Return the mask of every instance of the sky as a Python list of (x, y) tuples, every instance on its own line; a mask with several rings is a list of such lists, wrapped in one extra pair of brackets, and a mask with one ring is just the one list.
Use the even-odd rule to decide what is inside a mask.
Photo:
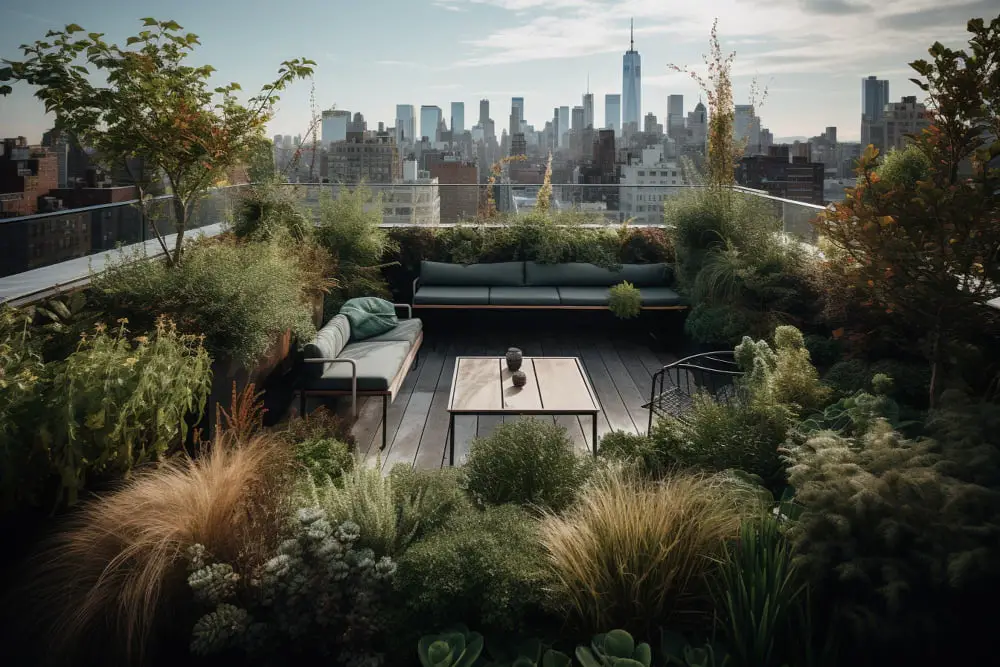
[[(338, 108), (363, 113), (371, 129), (381, 120), (393, 125), (396, 104), (438, 105), (448, 118), (451, 102), (464, 101), (467, 128), (477, 120), (479, 99), (491, 99), (491, 115), (499, 128), (507, 126), (511, 96), (525, 97), (525, 119), (540, 130), (556, 106), (578, 106), (588, 85), (595, 98), (595, 123), (604, 125), (604, 94), (621, 92), (623, 52), (629, 47), (629, 19), (635, 20), (635, 47), (642, 56), (642, 109), (665, 121), (668, 94), (684, 94), (685, 114), (696, 104), (702, 91), (688, 75), (671, 71), (669, 63), (706, 72), (703, 60), (713, 20), (718, 17), (723, 50), (736, 52), (733, 71), (736, 103), (747, 103), (754, 78), (768, 93), (758, 113), (776, 137), (815, 136), (828, 126), (837, 126), (840, 140), (857, 140), (860, 133), (861, 79), (871, 74), (890, 80), (890, 99), (923, 94), (908, 80), (913, 74), (906, 64), (925, 55), (935, 40), (957, 48), (967, 44), (965, 25), (969, 18), (997, 16), (999, 0), (509, 0), (297, 0), (293, 3), (258, 0), (32, 0), (0, 0), (0, 59), (15, 60), (22, 55), (18, 45), (43, 38), (46, 31), (74, 23), (118, 43), (139, 32), (142, 16), (175, 21), (201, 38), (191, 62), (215, 66), (214, 83), (239, 82), (245, 91), (255, 91), (274, 77), (281, 61), (299, 56), (315, 60), (315, 102), (318, 109)], [(0, 136), (25, 136), (33, 144), (53, 123), (27, 85), (17, 85), (12, 96), (0, 97)], [(298, 81), (283, 93), (268, 134), (305, 134), (311, 120), (311, 82)]]

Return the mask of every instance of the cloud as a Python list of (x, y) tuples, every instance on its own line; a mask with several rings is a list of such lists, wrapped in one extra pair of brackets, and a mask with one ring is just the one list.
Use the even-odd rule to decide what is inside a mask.
[(833, 15), (855, 14), (868, 11), (870, 7), (862, 2), (846, 0), (800, 0), (800, 5), (803, 11), (810, 13)]
[(944, 6), (934, 6), (894, 13), (882, 16), (877, 20), (877, 27), (896, 30), (916, 30), (926, 28), (938, 28), (945, 25), (959, 25), (963, 27), (969, 19), (979, 17), (992, 18), (997, 11), (997, 0), (976, 0), (972, 2), (957, 4), (949, 2)]

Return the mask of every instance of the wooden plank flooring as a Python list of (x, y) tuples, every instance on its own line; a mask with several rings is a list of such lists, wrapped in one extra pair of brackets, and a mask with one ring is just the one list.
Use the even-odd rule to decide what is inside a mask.
[[(580, 356), (603, 409), (598, 416), (599, 438), (614, 429), (644, 434), (649, 414), (640, 406), (647, 401), (652, 373), (677, 357), (654, 340), (636, 331), (634, 335), (620, 336), (582, 327), (581, 330), (542, 332), (525, 341), (523, 334), (510, 335), (492, 328), (484, 328), (481, 332), (442, 334), (427, 332), (417, 367), (409, 373), (394, 401), (389, 405), (386, 426), (381, 424), (382, 401), (380, 397), (359, 398), (359, 417), (353, 428), (359, 454), (371, 465), (380, 465), (384, 471), (401, 462), (424, 468), (447, 466), (448, 423), (447, 405), (456, 357), (466, 355), (503, 355), (512, 342), (518, 344), (527, 356)], [(502, 422), (519, 417), (490, 415), (456, 417), (456, 463), (461, 465), (474, 438), (487, 436)], [(580, 453), (592, 451), (590, 416), (559, 416), (550, 418), (565, 427)], [(349, 400), (340, 399), (336, 407), (340, 414), (349, 414)], [(388, 446), (381, 452), (382, 427), (387, 428)]]

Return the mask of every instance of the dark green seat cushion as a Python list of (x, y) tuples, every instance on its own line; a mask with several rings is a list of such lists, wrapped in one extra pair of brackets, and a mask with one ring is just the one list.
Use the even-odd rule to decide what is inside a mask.
[(609, 302), (610, 287), (559, 287), (558, 289), (560, 300), (560, 304), (564, 306), (607, 306)]
[(659, 306), (676, 306), (687, 305), (681, 296), (671, 289), (666, 287), (644, 287), (640, 289), (641, 303), (643, 307)]
[(483, 263), (466, 265), (426, 261), (421, 261), (420, 286), (524, 286), (524, 262)]
[(345, 315), (350, 322), (352, 340), (364, 340), (391, 330), (396, 327), (398, 321), (394, 305), (390, 302), (377, 297), (367, 296), (349, 299), (340, 309), (340, 314)]
[[(310, 359), (325, 358), (337, 358), (350, 340), (351, 332), (349, 320), (343, 315), (338, 314), (319, 330), (314, 340), (305, 346), (303, 352), (304, 358)], [(323, 371), (323, 364), (305, 364), (305, 374), (310, 377), (319, 377)]]
[(666, 285), (668, 265), (662, 263), (654, 264), (623, 264), (617, 272), (588, 263), (542, 264), (534, 262), (525, 262), (525, 276), (526, 284), (531, 286), (582, 287), (609, 287), (624, 281), (630, 282), (637, 287)]
[(422, 321), (418, 318), (411, 318), (399, 320), (398, 325), (385, 333), (367, 338), (365, 342), (396, 341), (403, 341), (408, 343), (412, 346), (416, 341), (422, 330)]
[(558, 306), (560, 303), (557, 289), (553, 287), (491, 287), (489, 304), (493, 305)]
[(419, 286), (413, 300), (414, 305), (489, 305), (489, 287), (483, 286)]
[[(386, 391), (403, 366), (412, 347), (407, 341), (363, 341), (346, 345), (338, 358), (355, 360), (357, 364), (357, 391)], [(351, 365), (344, 363), (335, 364), (315, 364), (323, 369), (321, 376), (308, 381), (307, 389), (321, 391), (351, 391)]]

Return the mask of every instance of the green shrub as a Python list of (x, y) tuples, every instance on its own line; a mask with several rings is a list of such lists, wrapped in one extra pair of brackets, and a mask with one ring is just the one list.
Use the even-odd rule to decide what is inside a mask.
[(858, 391), (866, 391), (870, 384), (870, 376), (866, 363), (859, 359), (847, 359), (832, 365), (823, 377), (823, 382), (830, 387), (839, 395), (843, 396), (850, 395)]
[(213, 655), (236, 651), (244, 654), (250, 664), (277, 664), (300, 660), (309, 662), (337, 657), (346, 664), (379, 664), (378, 649), (385, 645), (382, 637), (396, 564), (386, 556), (377, 561), (371, 551), (357, 547), (359, 528), (354, 523), (331, 524), (322, 511), (314, 508), (297, 512), (294, 537), (283, 542), (275, 556), (265, 563), (260, 573), (239, 573), (230, 564), (210, 562), (203, 546), (195, 545), (188, 551), (190, 560), (188, 583), (197, 602), (211, 609), (193, 625), (191, 651), (196, 655)]
[(125, 475), (135, 466), (158, 459), (183, 445), (187, 433), (189, 416), (200, 418), (211, 387), (210, 359), (198, 338), (178, 334), (173, 324), (161, 318), (151, 334), (130, 340), (123, 323), (111, 334), (102, 325), (92, 336), (82, 339), (76, 352), (60, 363), (52, 364), (51, 386), (45, 397), (43, 422), (36, 426), (39, 444), (55, 474), (61, 478), (60, 498), (73, 505), (89, 477), (107, 475), (114, 477)]
[(597, 472), (593, 480), (585, 487), (578, 502), (561, 514), (549, 513), (543, 518), (539, 534), (555, 584), (553, 590), (557, 607), (586, 629), (619, 627), (643, 635), (659, 624), (705, 622), (709, 607), (707, 581), (724, 549), (724, 541), (737, 536), (741, 520), (761, 511), (756, 495), (722, 477), (675, 475), (658, 482), (646, 481), (626, 468), (612, 467)]
[(806, 335), (804, 341), (806, 349), (809, 351), (811, 360), (817, 367), (824, 368), (829, 368), (840, 361), (844, 354), (844, 348), (842, 342), (835, 338), (817, 335)]
[(664, 229), (657, 227), (632, 227), (625, 225), (619, 231), (620, 245), (619, 258), (622, 263), (673, 263), (675, 259), (674, 249), (669, 235)]
[(586, 460), (576, 455), (565, 428), (551, 422), (529, 418), (499, 425), (489, 437), (476, 439), (472, 444), (465, 469), (469, 491), (479, 503), (496, 505), (508, 503), (539, 506), (559, 509), (569, 504), (587, 475), (589, 467)]
[(658, 476), (665, 471), (666, 465), (655, 445), (654, 441), (651, 437), (624, 431), (613, 431), (606, 434), (600, 439), (599, 456), (612, 461), (620, 461), (624, 463), (638, 463), (643, 471), (651, 475)]
[(893, 387), (889, 395), (902, 404), (920, 409), (926, 409), (928, 405), (931, 371), (930, 365), (923, 361), (905, 361), (893, 359), (883, 359), (873, 362), (869, 368), (869, 373), (872, 378), (877, 374), (884, 374), (893, 379)]
[[(902, 645), (919, 653), (959, 631), (976, 615), (974, 601), (997, 585), (1000, 536), (1000, 491), (965, 479), (974, 455), (984, 448), (966, 448), (967, 438), (955, 443), (905, 439), (880, 419), (866, 433), (854, 439), (824, 432), (788, 447), (790, 484), (796, 489), (795, 501), (803, 510), (786, 531), (795, 551), (795, 562), (824, 600), (833, 622), (848, 630), (847, 643), (868, 653), (889, 649), (894, 655)], [(975, 465), (980, 469), (988, 458)]]
[(329, 438), (318, 438), (297, 442), (294, 446), (294, 455), (297, 462), (313, 480), (317, 485), (328, 479), (334, 481), (338, 480), (343, 474), (351, 471), (355, 464), (355, 458), (349, 445), (341, 441)]
[(384, 477), (378, 467), (357, 466), (346, 472), (335, 482), (328, 479), (321, 482), (305, 479), (299, 492), (300, 503), (320, 507), (335, 521), (350, 521), (360, 526), (362, 531), (359, 546), (372, 549), (376, 554), (396, 556), (404, 551), (410, 543), (445, 522), (453, 514), (466, 508), (468, 502), (459, 486), (457, 474), (453, 471), (429, 473), (412, 473), (394, 469), (390, 475)]
[(550, 582), (546, 575), (537, 533), (537, 522), (523, 511), (513, 506), (501, 506), (459, 514), (442, 528), (414, 544), (399, 557), (395, 584), (401, 606), (401, 628), (418, 635), (448, 626), (457, 618), (484, 631), (516, 632), (526, 629), (537, 630), (539, 619), (544, 619), (545, 591)]
[[(915, 190), (917, 181), (929, 179), (932, 166), (930, 159), (918, 146), (910, 144), (901, 150), (891, 149), (884, 156), (875, 172), (881, 180), (892, 186), (907, 187)], [(863, 179), (859, 179), (859, 184), (863, 184)]]
[(638, 317), (641, 310), (641, 295), (640, 291), (627, 281), (625, 281), (610, 288), (609, 293), (609, 308), (618, 318), (627, 319)]
[(295, 415), (282, 425), (275, 429), (275, 433), (291, 445), (307, 440), (332, 439), (346, 443), (353, 448), (356, 444), (349, 421), (337, 415), (325, 406), (320, 406), (305, 415)]
[(241, 191), (238, 199), (232, 228), (235, 236), (249, 241), (264, 242), (286, 239), (295, 243), (303, 243), (312, 238), (314, 227), (311, 216), (301, 203), (300, 193), (289, 185), (266, 181), (256, 183)]
[(697, 303), (690, 311), (685, 320), (684, 328), (687, 335), (696, 342), (707, 344), (716, 344), (726, 347), (731, 347), (738, 343), (744, 335), (758, 325), (746, 311), (723, 305), (710, 305), (706, 303)]
[(136, 329), (151, 328), (158, 313), (172, 318), (182, 332), (205, 336), (205, 346), (214, 357), (229, 356), (249, 366), (265, 354), (277, 336), (289, 329), (304, 340), (315, 334), (308, 296), (308, 271), (300, 259), (289, 250), (273, 243), (238, 243), (231, 240), (215, 239), (190, 244), (180, 265), (171, 267), (160, 261), (143, 261), (141, 256), (122, 256), (104, 272), (92, 276), (93, 292), (98, 303), (112, 316), (127, 318)]
[(732, 542), (720, 566), (718, 580), (713, 589), (714, 604), (717, 611), (717, 626), (721, 632), (721, 641), (732, 650), (731, 656), (736, 667), (759, 667), (767, 665), (791, 664), (792, 650), (804, 611), (805, 589), (793, 563), (791, 549), (780, 531), (777, 520), (767, 517), (743, 522), (738, 539)]

